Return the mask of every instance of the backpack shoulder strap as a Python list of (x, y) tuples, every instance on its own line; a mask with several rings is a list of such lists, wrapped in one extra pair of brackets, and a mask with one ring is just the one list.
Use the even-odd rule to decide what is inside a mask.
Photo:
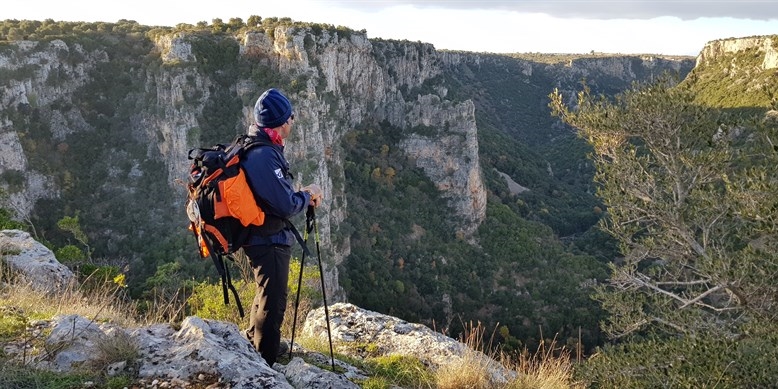
[(264, 139), (252, 136), (247, 136), (247, 139), (246, 139), (243, 147), (245, 151), (251, 148), (258, 146), (270, 146), (274, 144), (271, 141)]

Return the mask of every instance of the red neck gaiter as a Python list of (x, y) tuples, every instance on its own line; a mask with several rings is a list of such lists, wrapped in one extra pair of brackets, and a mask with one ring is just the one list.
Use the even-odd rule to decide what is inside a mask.
[(279, 145), (283, 146), (284, 145), (284, 141), (283, 139), (278, 132), (270, 128), (264, 128), (265, 133), (267, 134), (273, 143)]

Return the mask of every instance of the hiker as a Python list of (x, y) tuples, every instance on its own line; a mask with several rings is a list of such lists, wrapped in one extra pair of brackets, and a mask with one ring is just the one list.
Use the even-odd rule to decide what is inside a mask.
[(313, 184), (296, 191), (292, 187), (289, 165), (284, 156), (284, 141), (290, 135), (294, 122), (294, 113), (288, 99), (279, 91), (271, 88), (263, 93), (256, 102), (254, 109), (255, 123), (249, 127), (248, 134), (270, 141), (273, 145), (249, 149), (242, 163), (247, 176), (247, 180), (255, 197), (266, 212), (264, 225), (253, 228), (243, 248), (251, 263), (256, 284), (256, 294), (251, 308), (249, 326), (244, 334), (271, 367), (279, 356), (287, 350), (280, 350), (281, 329), (287, 302), (287, 285), (292, 246), (295, 238), (286, 220), (312, 206), (320, 206), (322, 199), (322, 191), (318, 185)]

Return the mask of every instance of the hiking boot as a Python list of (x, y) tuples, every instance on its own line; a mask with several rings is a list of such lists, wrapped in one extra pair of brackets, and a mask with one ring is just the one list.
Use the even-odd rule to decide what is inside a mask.
[(286, 340), (282, 339), (280, 341), (278, 352), (277, 356), (278, 355), (279, 357), (288, 355), (290, 347), (288, 342)]

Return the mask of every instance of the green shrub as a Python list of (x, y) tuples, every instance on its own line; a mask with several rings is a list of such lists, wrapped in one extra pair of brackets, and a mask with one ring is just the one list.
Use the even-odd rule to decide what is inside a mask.
[(132, 378), (126, 375), (119, 375), (117, 376), (108, 378), (105, 385), (107, 389), (121, 389), (131, 387), (132, 382)]
[(738, 340), (716, 337), (688, 337), (665, 340), (650, 339), (606, 347), (575, 368), (576, 380), (586, 382), (587, 387), (600, 388), (624, 388), (677, 387), (689, 388), (772, 387), (778, 380), (778, 367), (773, 360), (778, 353), (778, 336), (775, 333)]
[(9, 306), (0, 306), (0, 341), (3, 341), (16, 338), (24, 333), (25, 327), (26, 329), (27, 318), (20, 309)]
[(26, 226), (23, 223), (13, 220), (11, 216), (11, 212), (3, 208), (0, 208), (0, 230), (11, 229), (26, 230)]
[(370, 377), (360, 382), (359, 381), (359, 386), (363, 389), (389, 389), (394, 387), (390, 381), (383, 377)]
[(121, 285), (121, 282), (118, 282), (122, 274), (119, 268), (115, 266), (102, 266), (89, 263), (78, 265), (78, 273), (80, 277), (82, 285), (86, 288), (102, 285), (106, 283), (116, 283)]
[[(411, 356), (401, 355), (389, 355), (369, 359), (368, 362), (374, 375), (384, 379), (394, 385), (402, 387), (417, 388), (433, 387), (434, 377), (419, 359)], [(382, 386), (372, 386), (376, 388)]]
[[(224, 304), (223, 291), (221, 283), (212, 283), (205, 281), (195, 285), (192, 295), (187, 299), (187, 303), (190, 314), (205, 318), (231, 322), (240, 326), (242, 322), (232, 292), (229, 290), (229, 305)], [(240, 298), (242, 307), (247, 311), (254, 297), (254, 287), (253, 282), (247, 282), (243, 280), (238, 280), (232, 282), (236, 289)]]
[(83, 250), (73, 245), (67, 245), (56, 250), (55, 255), (58, 261), (62, 263), (66, 263), (73, 262), (82, 261), (86, 259), (86, 255)]

